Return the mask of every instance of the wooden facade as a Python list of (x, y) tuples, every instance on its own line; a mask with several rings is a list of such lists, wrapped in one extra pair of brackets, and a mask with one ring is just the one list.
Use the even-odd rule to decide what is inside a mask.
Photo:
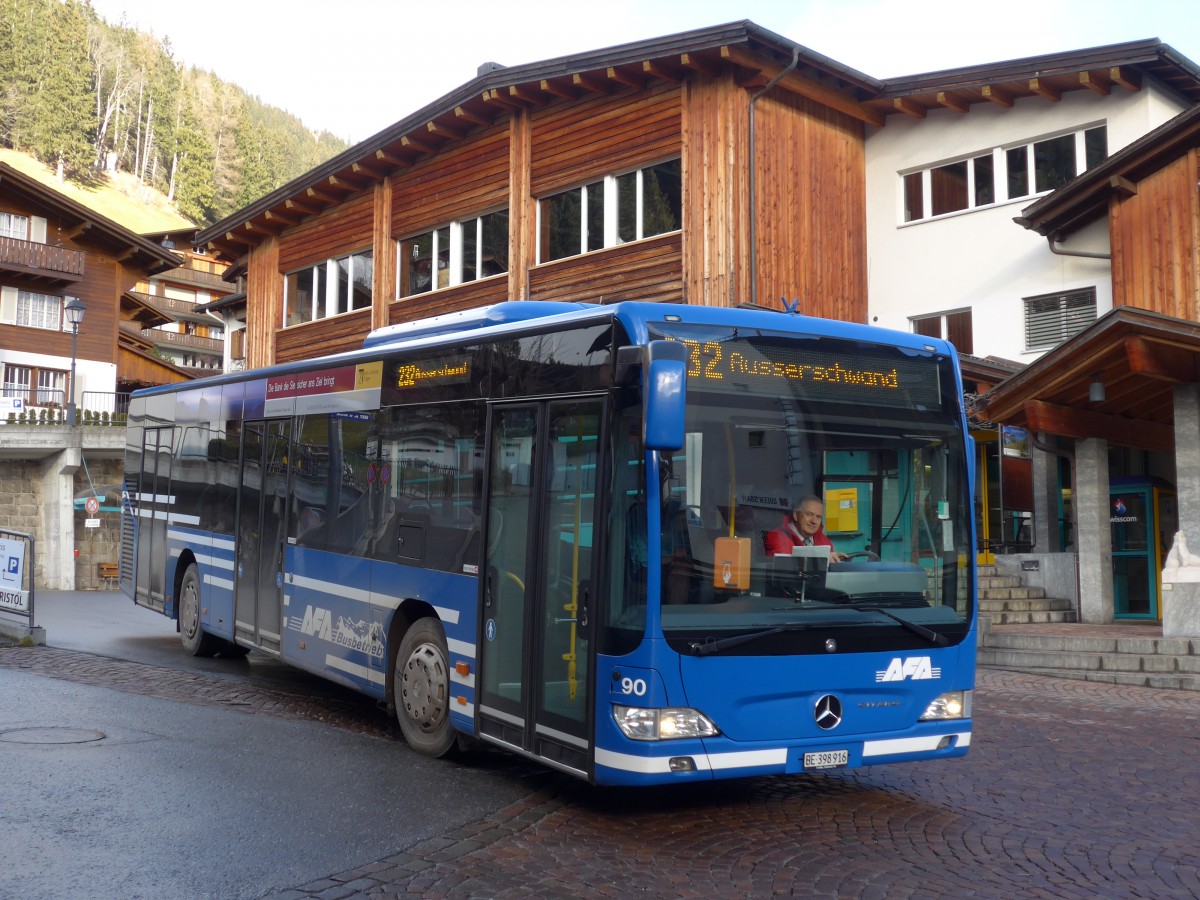
[[(125, 336), (121, 324), (132, 322), (138, 311), (125, 301), (126, 295), (148, 276), (179, 265), (179, 258), (152, 242), (95, 213), (10, 166), (0, 163), (0, 211), (38, 220), (36, 242), (7, 239), (0, 251), (0, 286), (9, 291), (26, 291), (58, 297), (78, 296), (85, 305), (85, 316), (77, 334), (76, 358), (115, 364), (119, 381), (123, 377), (121, 347)], [(63, 368), (68, 367), (72, 352), (72, 332), (67, 325), (61, 330), (33, 328), (0, 321), (0, 349), (28, 351), (64, 359)], [(36, 267), (25, 266), (25, 251), (52, 248), (55, 257)]]
[[(244, 261), (247, 273), (247, 364), (252, 367), (354, 348), (372, 328), (513, 299), (569, 300), (608, 303), (631, 299), (727, 306), (752, 301), (778, 307), (780, 297), (800, 298), (805, 312), (855, 321), (866, 320), (864, 123), (881, 118), (860, 105), (866, 77), (812, 60), (796, 66), (792, 45), (764, 43), (749, 22), (517, 69), (491, 71), (454, 94), (198, 235), (226, 259)], [(680, 228), (552, 261), (539, 261), (539, 202), (562, 191), (677, 159), (682, 174)], [(397, 291), (398, 241), (505, 208), (508, 216), (508, 273), (405, 297)], [(372, 308), (282, 328), (285, 276), (306, 266), (371, 248), (375, 252)]]
[(1137, 307), (1192, 321), (1200, 320), (1200, 190), (1200, 146), (1195, 146), (1129, 187), (1133, 189), (1115, 192), (1110, 202), (1109, 218), (1112, 252), (1114, 305)]

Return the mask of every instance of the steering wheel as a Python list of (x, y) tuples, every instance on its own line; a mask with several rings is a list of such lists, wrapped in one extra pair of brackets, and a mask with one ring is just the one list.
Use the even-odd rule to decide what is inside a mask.
[(880, 561), (879, 555), (872, 551), (864, 550), (846, 554), (845, 555), (845, 561), (857, 558), (864, 558), (868, 561)]

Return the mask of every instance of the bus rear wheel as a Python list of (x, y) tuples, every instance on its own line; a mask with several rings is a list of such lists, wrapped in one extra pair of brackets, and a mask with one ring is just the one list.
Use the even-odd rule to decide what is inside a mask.
[(425, 756), (438, 757), (447, 756), (456, 745), (456, 733), (449, 720), (450, 672), (446, 642), (441, 624), (431, 616), (416, 621), (404, 635), (393, 662), (393, 700), (399, 725), (408, 745)]
[(200, 581), (197, 567), (194, 563), (189, 565), (184, 574), (179, 593), (178, 618), (180, 637), (184, 648), (190, 655), (198, 657), (211, 657), (221, 648), (221, 640), (202, 631), (200, 619)]

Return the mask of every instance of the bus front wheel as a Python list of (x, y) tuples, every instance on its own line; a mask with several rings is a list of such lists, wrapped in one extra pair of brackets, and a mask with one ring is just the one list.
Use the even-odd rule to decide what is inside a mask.
[(441, 624), (431, 616), (416, 621), (405, 633), (394, 659), (393, 678), (393, 700), (399, 725), (409, 746), (426, 756), (439, 757), (447, 755), (456, 744), (456, 733), (449, 720), (450, 674), (446, 642)]
[(209, 657), (214, 655), (220, 647), (220, 639), (206, 633), (202, 629), (200, 619), (200, 581), (197, 567), (194, 563), (189, 565), (184, 574), (179, 593), (178, 619), (180, 636), (184, 648), (190, 655), (198, 657)]

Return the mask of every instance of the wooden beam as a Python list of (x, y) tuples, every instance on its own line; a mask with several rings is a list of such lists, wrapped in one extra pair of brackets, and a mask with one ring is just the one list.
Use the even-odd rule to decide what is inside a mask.
[(1102, 438), (1111, 443), (1166, 453), (1174, 452), (1174, 431), (1172, 427), (1160, 423), (1063, 406), (1033, 399), (1025, 405), (1026, 422), (1031, 431), (1044, 431), (1051, 434), (1076, 438)]
[(284, 205), (287, 210), (293, 210), (305, 215), (310, 215), (316, 213), (318, 208), (295, 199), (286, 199)]
[(231, 231), (225, 233), (225, 237), (226, 241), (250, 246), (254, 246), (256, 242), (249, 236), (236, 232)]
[(1061, 92), (1050, 84), (1045, 79), (1038, 77), (1029, 79), (1029, 88), (1033, 93), (1050, 101), (1057, 102), (1061, 100)]
[(411, 149), (421, 153), (431, 154), (435, 152), (435, 148), (427, 142), (424, 142), (413, 136), (406, 135), (401, 138), (401, 143), (403, 147)]
[(524, 107), (542, 106), (544, 102), (543, 98), (533, 96), (523, 85), (513, 85), (508, 88), (509, 99)]
[(335, 204), (340, 202), (340, 198), (335, 197), (327, 192), (321, 191), (311, 187), (306, 190), (306, 196), (311, 199), (327, 204)]
[(982, 96), (1002, 107), (1007, 108), (1011, 108), (1014, 102), (1012, 96), (998, 86), (990, 85), (984, 85), (981, 89)]
[(1124, 197), (1136, 196), (1138, 192), (1137, 185), (1123, 176), (1114, 175), (1109, 178), (1108, 183), (1111, 189), (1116, 193)]
[(893, 106), (896, 110), (916, 119), (921, 120), (925, 119), (927, 114), (926, 108), (914, 102), (911, 98), (901, 97), (893, 98)]
[(1100, 71), (1085, 71), (1079, 73), (1079, 81), (1081, 85), (1100, 95), (1106, 96), (1110, 93), (1111, 87), (1111, 83), (1105, 72)]
[(1132, 92), (1136, 92), (1140, 90), (1141, 84), (1140, 74), (1136, 71), (1119, 67), (1111, 67), (1109, 70), (1109, 76), (1112, 81)]
[(572, 84), (581, 89), (592, 93), (601, 94), (605, 94), (609, 93), (609, 85), (605, 82), (601, 82), (589, 74), (580, 73), (572, 74)]
[(342, 173), (338, 175), (330, 175), (327, 179), (326, 184), (329, 189), (347, 194), (356, 192), (362, 189), (363, 184), (352, 180)]
[(354, 163), (351, 166), (352, 173), (371, 182), (377, 181), (386, 175), (385, 170), (373, 160), (368, 158)]
[(1197, 381), (1195, 358), (1193, 354), (1181, 348), (1151, 342), (1140, 336), (1133, 335), (1125, 338), (1124, 343), (1126, 357), (1130, 372), (1159, 381), (1175, 384), (1190, 383)]
[(644, 74), (650, 77), (657, 78), (665, 81), (676, 82), (682, 81), (683, 76), (679, 69), (669, 65), (660, 60), (647, 60), (642, 63), (642, 69)]
[(509, 98), (507, 92), (502, 93), (495, 89), (484, 92), (482, 99), (487, 103), (502, 107), (508, 110), (514, 110), (523, 108), (521, 104)]
[(69, 240), (73, 240), (89, 230), (92, 226), (92, 222), (88, 221), (84, 221), (67, 231), (60, 232), (61, 237)]
[(970, 111), (970, 104), (959, 97), (944, 91), (938, 91), (936, 95), (937, 103), (941, 106), (964, 114)]
[(645, 79), (640, 75), (633, 75), (614, 67), (608, 67), (606, 73), (608, 79), (624, 86), (640, 90), (645, 88)]
[[(825, 85), (795, 71), (790, 71), (778, 83), (778, 87), (843, 113), (855, 119), (880, 127), (884, 124), (884, 115), (866, 107), (847, 94)], [(746, 49), (737, 46), (721, 47), (722, 59), (748, 69), (763, 69), (762, 59)], [(764, 69), (765, 73), (772, 74), (769, 69)]]
[(545, 93), (563, 99), (574, 100), (578, 98), (579, 92), (572, 87), (555, 80), (542, 79), (540, 83), (540, 89)]
[(135, 247), (129, 247), (124, 250), (114, 255), (114, 259), (118, 262), (123, 262), (133, 257), (138, 252), (139, 248)]
[(479, 126), (486, 126), (490, 124), (492, 120), (488, 117), (483, 116), (461, 106), (456, 106), (454, 112), (456, 118), (472, 125)]
[(266, 210), (264, 214), (265, 218), (270, 222), (279, 224), (286, 228), (296, 224), (301, 220), (297, 217), (290, 216), (271, 210)]
[(465, 133), (436, 121), (429, 121), (426, 126), (427, 133), (431, 136), (443, 140), (461, 140)]
[(404, 167), (411, 165), (411, 163), (408, 159), (397, 156), (382, 149), (375, 150), (376, 159), (391, 166)]
[(680, 55), (680, 65), (684, 68), (709, 77), (715, 77), (720, 74), (720, 67), (691, 53), (685, 53)]

